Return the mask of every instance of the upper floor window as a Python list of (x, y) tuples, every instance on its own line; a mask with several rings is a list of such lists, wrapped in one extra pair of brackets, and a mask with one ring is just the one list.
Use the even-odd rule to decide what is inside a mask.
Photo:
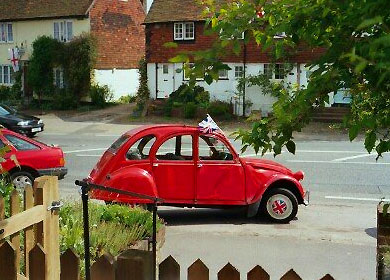
[(13, 42), (13, 27), (12, 23), (0, 23), (0, 43), (4, 43)]
[(73, 39), (73, 22), (71, 21), (63, 21), (59, 22), (54, 22), (54, 38), (62, 42), (68, 42)]
[(174, 40), (194, 40), (195, 36), (195, 29), (194, 22), (180, 22), (178, 23), (174, 23)]
[(242, 78), (244, 75), (244, 66), (235, 66), (235, 78)]
[(286, 75), (285, 70), (284, 64), (274, 64), (276, 65), (268, 64), (264, 64), (264, 76), (265, 74), (267, 78), (272, 79), (280, 80), (284, 79), (285, 75)]
[(12, 66), (10, 65), (0, 65), (0, 85), (11, 85), (13, 84), (13, 80), (12, 73), (13, 73)]

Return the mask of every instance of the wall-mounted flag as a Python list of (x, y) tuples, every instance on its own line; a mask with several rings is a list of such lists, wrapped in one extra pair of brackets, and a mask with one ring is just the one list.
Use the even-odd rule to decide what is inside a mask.
[(9, 55), (10, 59), (13, 69), (14, 73), (15, 72), (19, 71), (19, 53), (18, 48), (11, 48), (13, 49), (9, 49)]

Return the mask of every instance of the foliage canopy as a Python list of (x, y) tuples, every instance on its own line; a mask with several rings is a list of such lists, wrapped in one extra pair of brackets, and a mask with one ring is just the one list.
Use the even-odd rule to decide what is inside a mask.
[[(243, 45), (253, 40), (276, 60), (288, 61), (300, 48), (321, 49), (323, 53), (308, 65), (313, 71), (306, 88), (297, 88), (275, 87), (277, 99), (273, 106), (273, 116), (254, 123), (251, 131), (237, 131), (237, 137), (242, 140), (244, 147), (253, 146), (256, 151), (280, 153), (284, 145), (292, 153), (296, 152), (292, 132), (301, 130), (310, 120), (314, 105), (323, 106), (329, 101), (328, 93), (345, 88), (350, 89), (352, 96), (351, 113), (346, 122), (349, 128), (349, 137), (351, 141), (361, 132), (365, 133), (365, 147), (369, 153), (375, 149), (379, 156), (390, 149), (390, 13), (387, 0), (280, 0), (276, 1), (256, 0), (235, 0), (216, 5), (212, 0), (200, 1), (206, 6), (205, 11), (207, 30), (218, 37), (211, 49), (179, 55), (172, 60), (188, 62), (190, 57), (196, 62), (192, 70), (191, 82), (195, 84), (197, 75), (201, 72), (205, 77), (205, 81), (210, 83), (218, 78), (218, 70), (223, 69), (222, 56), (228, 49), (239, 55)], [(245, 37), (244, 41), (235, 39), (244, 31)], [(284, 32), (287, 36), (276, 36)]]

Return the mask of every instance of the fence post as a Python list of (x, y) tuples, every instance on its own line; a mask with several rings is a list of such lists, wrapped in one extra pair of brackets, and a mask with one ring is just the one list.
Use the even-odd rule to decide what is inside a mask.
[[(47, 259), (44, 250), (40, 244), (36, 244), (36, 246), (30, 251), (29, 255), (29, 263), (30, 269), (29, 276), (29, 280), (43, 280), (56, 279), (54, 278), (48, 278), (46, 273)], [(48, 260), (51, 257), (49, 256)]]
[(115, 259), (112, 255), (108, 253), (104, 253), (101, 257), (99, 257), (95, 263), (91, 266), (91, 279), (94, 280), (115, 280), (115, 269), (114, 262), (115, 264)]
[[(0, 220), (1, 222), (4, 218), (5, 214), (5, 203), (4, 199), (0, 194)], [(5, 241), (0, 239), (0, 246), (4, 243), (4, 242)]]
[[(10, 240), (15, 250), (16, 255), (15, 260), (15, 266), (18, 273), (20, 270), (20, 232), (16, 232), (10, 236)], [(10, 215), (13, 216), (19, 213), (20, 211), (20, 200), (18, 190), (14, 189), (11, 194), (10, 207)]]
[[(29, 275), (29, 254), (30, 250), (34, 247), (35, 243), (34, 238), (33, 226), (30, 226), (24, 230), (25, 237), (24, 238), (24, 245), (25, 275)], [(33, 207), (34, 205), (33, 191), (31, 186), (26, 186), (24, 192), (24, 210), (27, 210)]]
[(223, 267), (218, 273), (218, 280), (240, 280), (240, 274), (238, 270), (233, 266), (229, 263)]
[(261, 267), (257, 265), (252, 270), (248, 272), (247, 276), (247, 280), (270, 280), (270, 275)]
[(180, 280), (180, 266), (172, 256), (168, 256), (159, 266), (159, 280)]
[(292, 269), (291, 269), (286, 273), (284, 274), (280, 280), (302, 280), (302, 278)]
[(197, 259), (188, 269), (188, 280), (209, 280), (209, 270), (205, 264), (199, 259)]
[(2, 280), (15, 280), (17, 276), (17, 270), (15, 264), (16, 255), (15, 250), (12, 245), (9, 241), (7, 241), (0, 245), (0, 269)]
[(60, 280), (78, 280), (80, 279), (79, 270), (79, 261), (80, 263), (79, 256), (71, 249), (67, 249), (61, 256), (60, 261), (61, 267)]

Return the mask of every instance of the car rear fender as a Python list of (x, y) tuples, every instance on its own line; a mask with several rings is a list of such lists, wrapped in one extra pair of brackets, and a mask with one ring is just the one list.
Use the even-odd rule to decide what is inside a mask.
[(254, 198), (250, 204), (256, 203), (256, 202), (260, 201), (264, 194), (269, 190), (273, 188), (279, 187), (280, 188), (285, 188), (291, 191), (295, 195), (297, 199), (299, 204), (303, 203), (304, 199), (304, 190), (300, 182), (293, 178), (289, 176), (282, 174), (276, 174), (269, 179), (264, 186), (264, 188), (259, 188), (259, 192), (256, 194)]
[[(102, 184), (105, 186), (126, 191), (128, 191), (155, 197), (158, 197), (158, 194), (155, 182), (152, 175), (146, 170), (142, 168), (131, 166), (116, 170), (113, 174), (107, 175)], [(94, 191), (92, 197), (99, 199), (119, 202), (136, 204), (141, 203), (147, 203), (151, 201), (128, 196), (126, 195), (110, 193), (98, 191)]]

